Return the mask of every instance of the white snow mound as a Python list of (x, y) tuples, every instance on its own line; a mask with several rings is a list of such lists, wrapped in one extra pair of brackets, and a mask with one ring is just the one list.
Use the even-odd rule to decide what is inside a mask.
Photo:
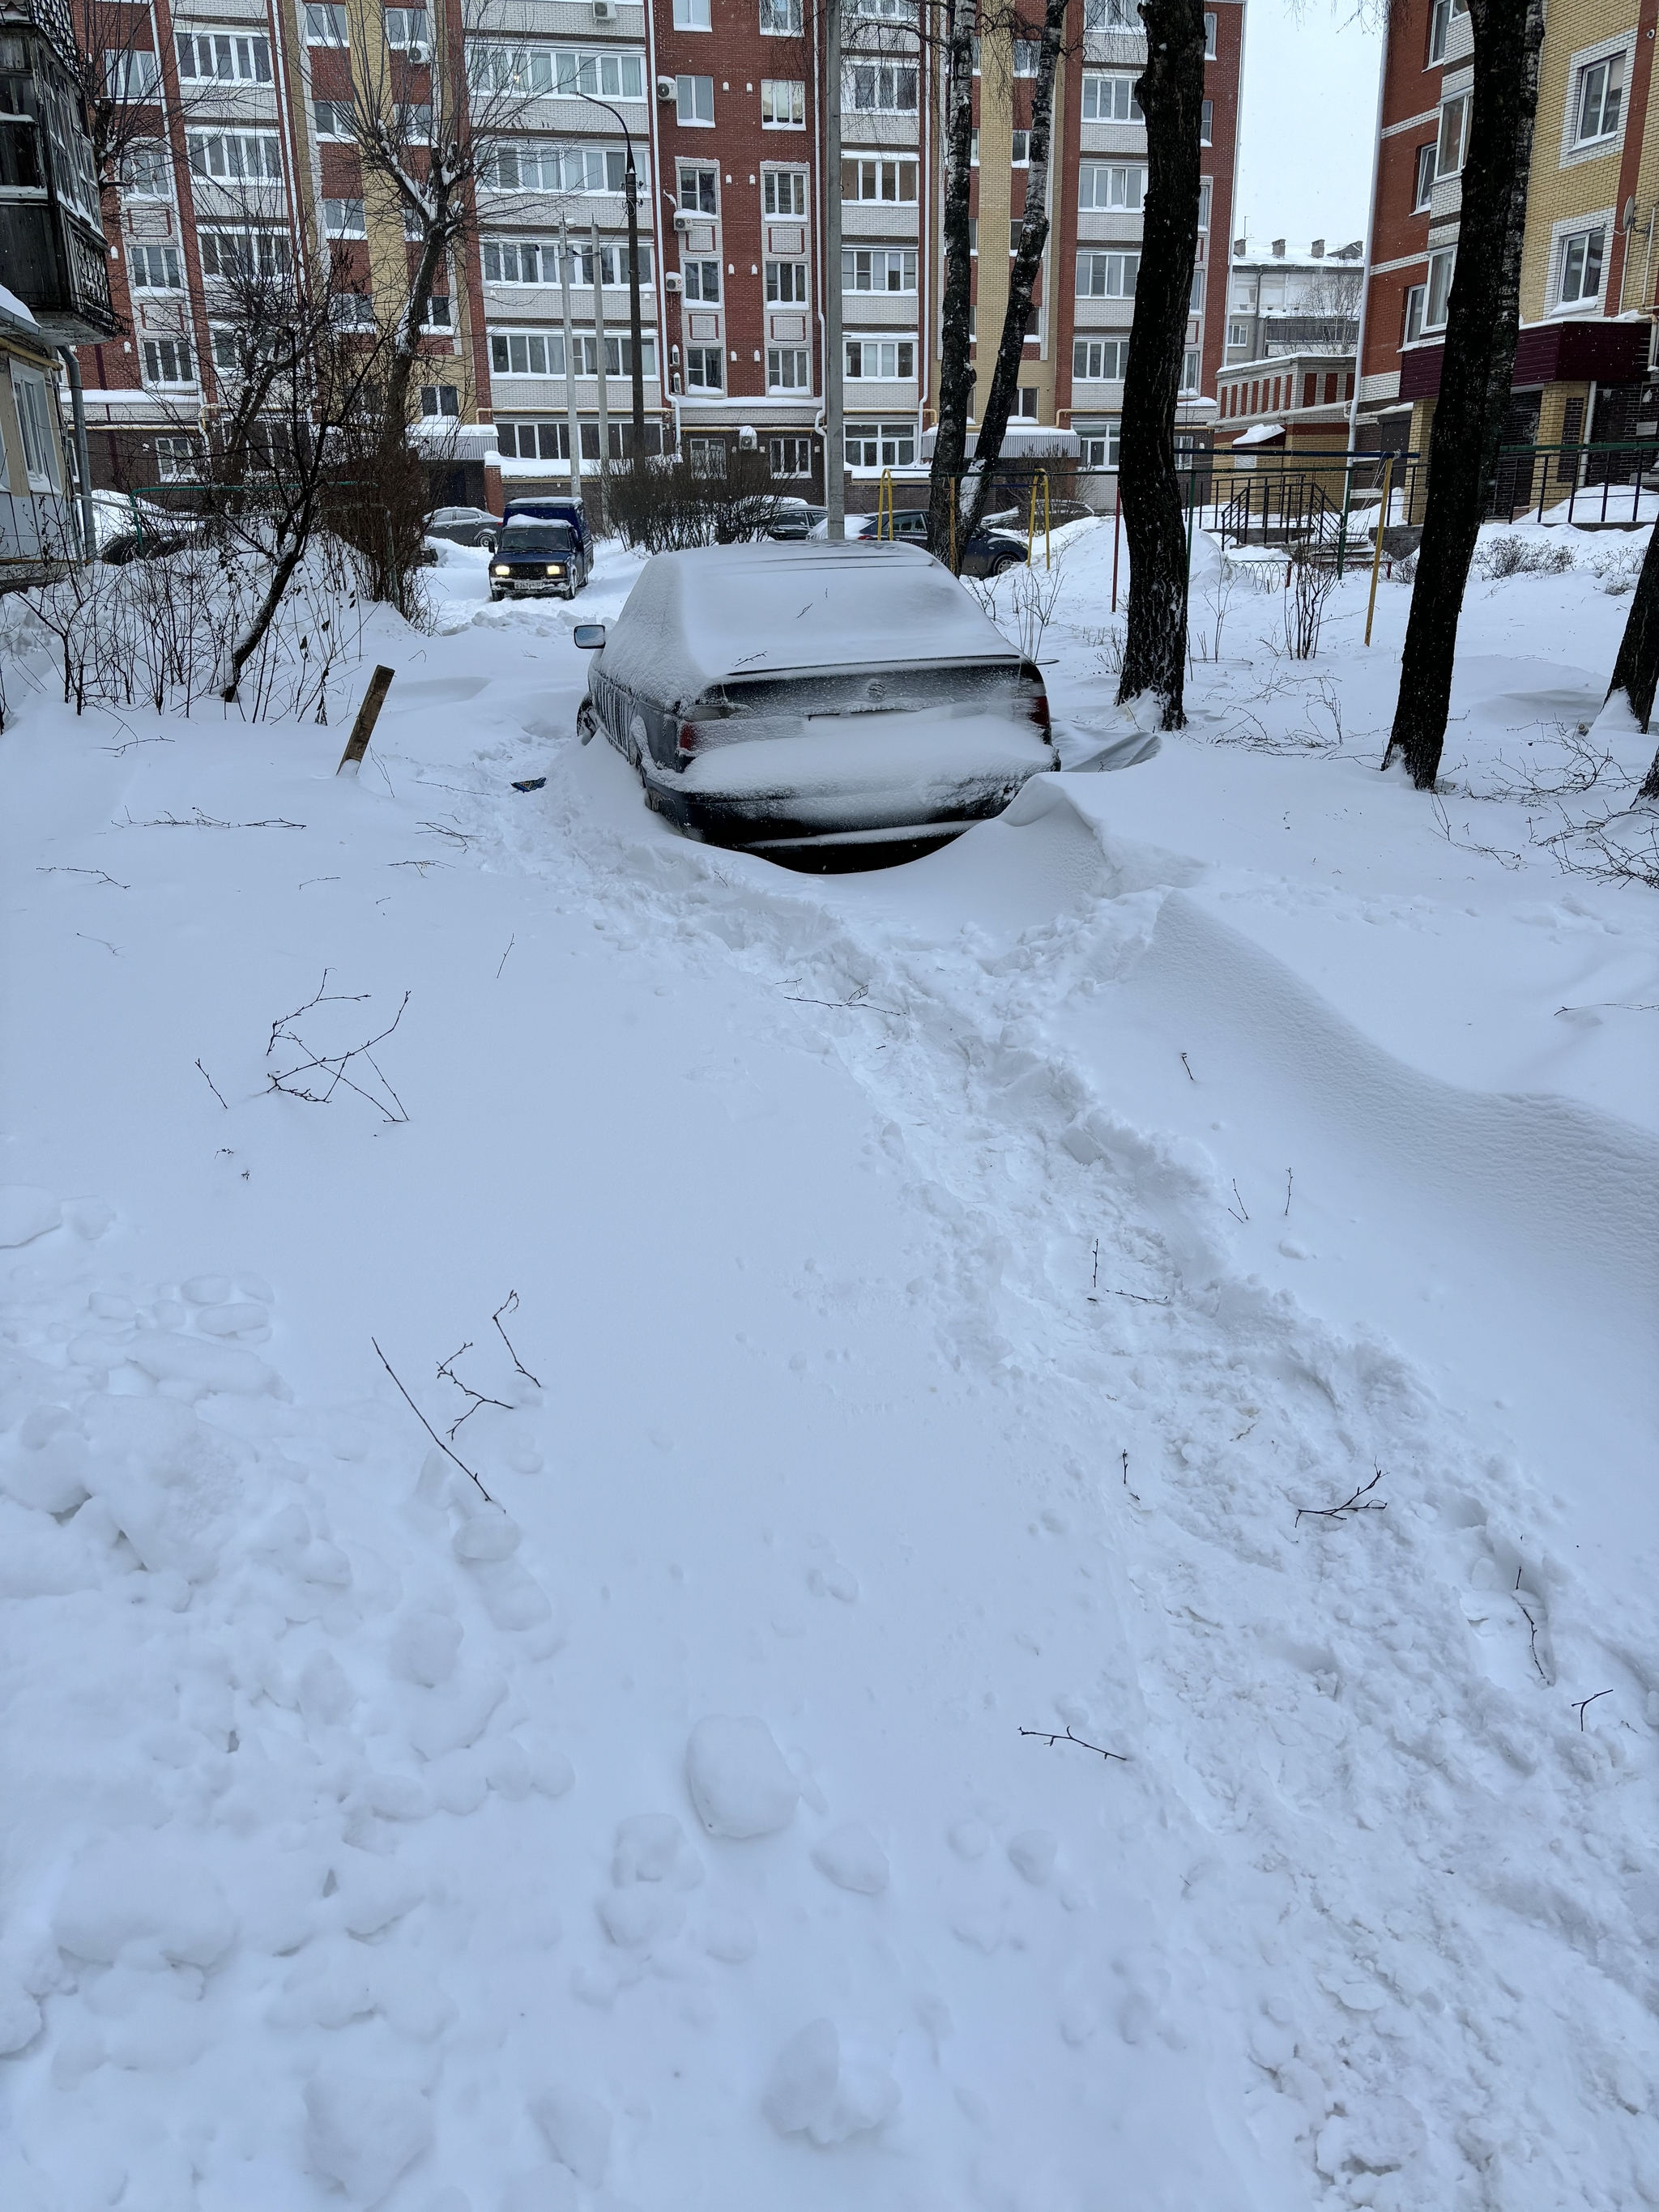
[(734, 1839), (749, 1839), (780, 1832), (792, 1821), (800, 1790), (765, 1723), (757, 1717), (732, 1718), (713, 1717), (698, 1723), (691, 1732), (687, 1755), (687, 1778), (694, 1805), (710, 1834)]

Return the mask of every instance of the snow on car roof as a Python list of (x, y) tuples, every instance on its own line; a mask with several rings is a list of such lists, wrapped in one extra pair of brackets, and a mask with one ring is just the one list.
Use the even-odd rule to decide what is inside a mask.
[(854, 544), (747, 545), (659, 554), (647, 563), (608, 635), (603, 658), (606, 676), (660, 699), (684, 702), (732, 678), (836, 666), (1018, 659), (1018, 653), (949, 571), (917, 546)]

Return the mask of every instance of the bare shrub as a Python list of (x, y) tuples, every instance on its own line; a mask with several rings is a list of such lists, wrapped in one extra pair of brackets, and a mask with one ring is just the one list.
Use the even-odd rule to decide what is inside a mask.
[(602, 472), (605, 513), (628, 545), (653, 552), (738, 542), (763, 535), (778, 516), (781, 497), (774, 489), (766, 456), (741, 450), (727, 453), (725, 473), (708, 474), (684, 459), (650, 459), (642, 467), (607, 463)]
[(1323, 562), (1309, 547), (1298, 546), (1291, 553), (1284, 617), (1286, 648), (1291, 658), (1306, 661), (1316, 656), (1327, 604), (1338, 580), (1334, 568)]
[(1478, 544), (1471, 564), (1474, 573), (1489, 581), (1497, 581), (1517, 574), (1560, 574), (1571, 570), (1576, 565), (1572, 550), (1565, 544), (1548, 544), (1516, 534), (1482, 538)]

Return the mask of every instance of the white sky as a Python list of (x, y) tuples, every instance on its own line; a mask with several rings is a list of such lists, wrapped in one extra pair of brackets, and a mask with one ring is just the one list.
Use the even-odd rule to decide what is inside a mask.
[(1375, 122), (1381, 34), (1356, 26), (1352, 0), (1246, 0), (1240, 155), (1234, 229), (1264, 246), (1274, 237), (1285, 236), (1294, 249), (1322, 234), (1332, 246), (1364, 236)]

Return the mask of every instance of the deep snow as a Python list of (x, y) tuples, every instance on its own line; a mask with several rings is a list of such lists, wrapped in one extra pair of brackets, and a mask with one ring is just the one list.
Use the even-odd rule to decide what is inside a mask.
[[(618, 607), (637, 564), (612, 556), (575, 607), (486, 605), (483, 556), (445, 549), (438, 635), (370, 632), (398, 674), (362, 779), (335, 779), (341, 729), (72, 718), (12, 668), (5, 738), (8, 1340), (0, 1358), (0, 2201), (28, 2212), (568, 2211), (570, 2207), (1141, 2209), (1657, 2205), (1653, 1389), (1656, 934), (1650, 892), (1559, 871), (1542, 799), (1467, 796), (1565, 751), (1596, 713), (1625, 611), (1581, 535), (1574, 574), (1510, 577), (1471, 595), (1443, 812), (1376, 770), (1407, 593), (1386, 583), (1367, 655), (1363, 578), (1342, 587), (1317, 662), (1285, 665), (1262, 643), (1279, 603), (1237, 586), (1186, 732), (1123, 773), (1042, 779), (1000, 821), (908, 869), (820, 882), (684, 842), (645, 811), (624, 763), (572, 735), (586, 666), (568, 629)], [(1066, 591), (1041, 650), (1073, 760), (1121, 729), (1109, 711), (1107, 532), (1063, 532)], [(271, 1091), (268, 1079), (386, 1030), (398, 1025), (325, 1106)], [(370, 1340), (442, 1433), (483, 1393), (454, 1441), (490, 1499), (426, 1439)], [(1201, 544), (1194, 628), (1226, 590)], [(1627, 771), (1644, 741), (1598, 723)]]

